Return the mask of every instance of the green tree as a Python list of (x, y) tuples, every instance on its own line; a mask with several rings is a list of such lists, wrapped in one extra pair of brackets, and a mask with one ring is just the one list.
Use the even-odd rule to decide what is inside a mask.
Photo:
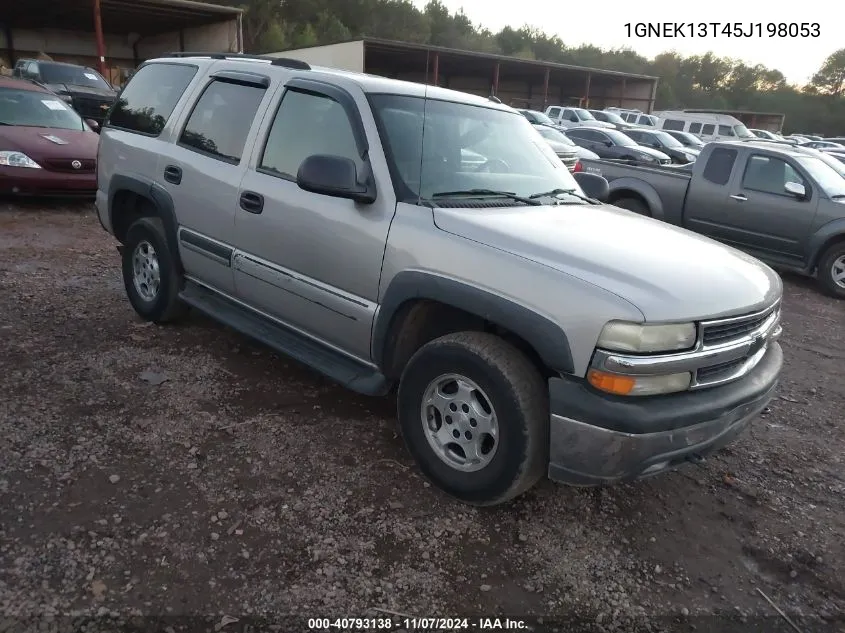
[(810, 84), (818, 93), (835, 97), (842, 96), (845, 85), (845, 49), (840, 49), (827, 57), (820, 69), (813, 75)]

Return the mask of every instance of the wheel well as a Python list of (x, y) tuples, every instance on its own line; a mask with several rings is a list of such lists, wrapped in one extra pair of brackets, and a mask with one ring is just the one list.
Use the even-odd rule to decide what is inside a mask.
[(151, 200), (130, 190), (120, 190), (114, 196), (111, 208), (112, 229), (115, 236), (122, 244), (125, 240), (126, 233), (133, 222), (142, 217), (150, 217), (158, 215), (157, 209)]
[(811, 267), (811, 272), (818, 267), (821, 258), (828, 249), (835, 244), (845, 242), (845, 234), (840, 234), (829, 238), (816, 252)]
[(545, 365), (537, 351), (525, 340), (510, 330), (470, 312), (434, 300), (410, 300), (401, 305), (392, 319), (387, 334), (383, 359), (383, 369), (386, 376), (394, 380), (399, 378), (406, 364), (417, 350), (428, 342), (445, 335), (463, 331), (475, 331), (496, 334), (520, 349), (539, 370), (547, 378), (557, 374)]
[(648, 208), (649, 206), (644, 197), (635, 191), (625, 190), (618, 190), (611, 193), (608, 199), (608, 203), (612, 204), (617, 201), (626, 198), (638, 200)]

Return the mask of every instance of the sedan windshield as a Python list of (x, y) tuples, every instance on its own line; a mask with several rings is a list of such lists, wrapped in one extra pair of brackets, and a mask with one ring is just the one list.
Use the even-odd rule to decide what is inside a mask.
[(635, 141), (623, 133), (616, 130), (607, 129), (603, 129), (602, 133), (609, 137), (613, 141), (615, 145), (623, 147), (636, 147), (639, 145)]
[[(400, 199), (414, 203), (430, 203), (435, 197), (442, 206), (456, 192), (495, 197), (497, 192), (525, 198), (534, 194), (560, 189), (583, 194), (573, 177), (548, 144), (526, 118), (517, 112), (491, 107), (401, 95), (379, 94), (370, 97), (391, 166), (391, 171)], [(483, 156), (483, 161), (467, 159), (477, 155)]]
[(0, 88), (0, 125), (23, 126), (79, 130), (85, 129), (85, 125), (79, 115), (58, 98), (49, 93), (4, 88)]
[(588, 111), (584, 109), (577, 108), (573, 108), (572, 110), (580, 120), (585, 121), (592, 121), (596, 120), (594, 116)]
[(659, 140), (663, 146), (670, 148), (674, 148), (681, 149), (684, 147), (682, 143), (668, 133), (660, 131), (653, 131), (649, 135)]
[(552, 126), (556, 124), (545, 114), (541, 112), (531, 111), (527, 111), (529, 112), (534, 123)]
[(603, 116), (605, 121), (615, 124), (620, 125), (627, 125), (627, 123), (622, 117), (615, 113), (606, 111), (603, 111)]
[(538, 127), (537, 129), (544, 138), (564, 144), (568, 146), (577, 146), (574, 142), (558, 130), (546, 127)]
[(70, 65), (42, 63), (40, 65), (41, 76), (46, 84), (68, 84), (109, 90), (111, 87), (102, 76), (94, 70), (89, 68)]

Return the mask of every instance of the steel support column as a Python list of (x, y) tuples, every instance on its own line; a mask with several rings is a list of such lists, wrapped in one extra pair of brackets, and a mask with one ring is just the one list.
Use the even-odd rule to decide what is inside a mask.
[(104, 77), (106, 74), (105, 53), (105, 46), (102, 25), (100, 0), (93, 0), (94, 18), (94, 22), (98, 61), (98, 70)]

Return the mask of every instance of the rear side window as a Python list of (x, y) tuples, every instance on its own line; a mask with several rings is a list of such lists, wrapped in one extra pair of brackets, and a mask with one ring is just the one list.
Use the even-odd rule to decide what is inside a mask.
[(176, 105), (198, 70), (195, 66), (179, 64), (167, 64), (157, 63), (147, 65), (139, 69), (132, 77), (113, 108), (106, 125), (151, 136), (157, 136), (161, 133)]
[(712, 152), (703, 172), (703, 177), (710, 182), (719, 185), (726, 185), (729, 181), (737, 156), (737, 151), (733, 149), (717, 148)]
[(723, 125), (718, 125), (718, 134), (721, 136), (734, 136), (734, 132), (731, 126)]
[(702, 135), (713, 135), (713, 134), (715, 130), (715, 126), (712, 124), (705, 124), (702, 128)]
[(694, 122), (692, 123), (691, 123), (689, 128), (689, 132), (695, 134), (699, 134), (701, 131), (702, 126), (700, 123)]
[(221, 81), (212, 81), (205, 89), (195, 105), (180, 137), (179, 144), (221, 160), (235, 164), (239, 163), (243, 153), (245, 143), (259, 106), (265, 94), (265, 88), (255, 86)]
[(680, 120), (667, 119), (662, 123), (662, 128), (666, 130), (681, 131), (684, 129), (685, 122)]

